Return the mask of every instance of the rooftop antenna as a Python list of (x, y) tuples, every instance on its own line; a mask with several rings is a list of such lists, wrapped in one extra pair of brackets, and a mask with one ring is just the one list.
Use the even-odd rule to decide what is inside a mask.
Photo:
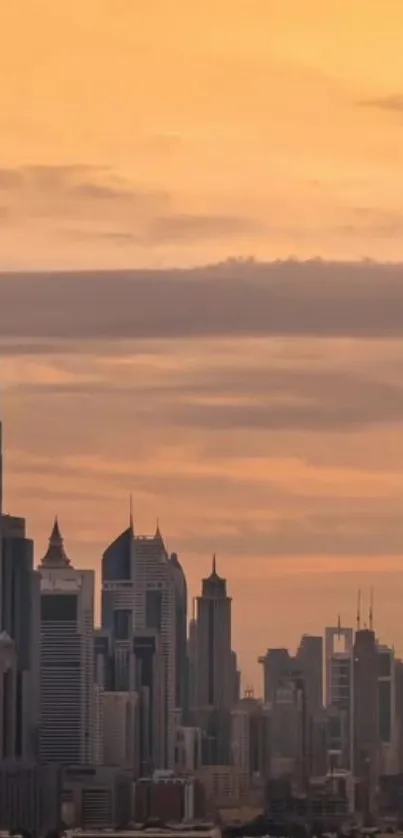
[(361, 625), (361, 591), (362, 590), (358, 589), (357, 600), (357, 608), (356, 623), (357, 631), (360, 631)]
[(340, 638), (341, 629), (341, 625), (340, 614), (338, 614), (338, 620), (337, 624), (338, 636)]
[(212, 575), (216, 575), (216, 555), (214, 552), (212, 559)]
[(373, 587), (371, 587), (370, 592), (370, 596), (369, 617), (369, 628), (372, 632), (373, 630), (373, 604), (374, 606), (373, 599)]
[(131, 530), (133, 531), (133, 497), (131, 493), (130, 492), (129, 499), (129, 525)]

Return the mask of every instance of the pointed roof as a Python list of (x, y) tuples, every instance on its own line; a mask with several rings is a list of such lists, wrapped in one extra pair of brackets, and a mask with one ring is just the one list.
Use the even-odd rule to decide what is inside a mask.
[(46, 553), (41, 562), (41, 567), (50, 568), (58, 568), (71, 566), (70, 560), (65, 552), (63, 538), (61, 534), (57, 516), (56, 515), (49, 541), (49, 545)]
[(159, 518), (157, 518), (156, 524), (156, 528), (154, 536), (154, 539), (159, 541), (163, 542), (163, 540), (159, 525)]

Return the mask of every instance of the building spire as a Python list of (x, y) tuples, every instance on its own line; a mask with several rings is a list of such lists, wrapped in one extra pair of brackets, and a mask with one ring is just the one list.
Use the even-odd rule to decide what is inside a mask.
[(371, 587), (370, 591), (370, 595), (369, 616), (369, 628), (372, 632), (373, 630), (373, 604), (374, 606), (373, 599), (373, 587)]
[(214, 552), (212, 559), (212, 575), (217, 575), (216, 562), (216, 555)]
[(341, 623), (340, 614), (338, 614), (338, 618), (337, 627), (339, 635), (340, 636), (341, 627)]
[(357, 606), (356, 625), (357, 631), (360, 631), (361, 625), (361, 591), (362, 590), (358, 589), (357, 598)]
[(134, 528), (133, 513), (133, 497), (132, 493), (130, 493), (129, 498), (129, 527), (133, 533)]

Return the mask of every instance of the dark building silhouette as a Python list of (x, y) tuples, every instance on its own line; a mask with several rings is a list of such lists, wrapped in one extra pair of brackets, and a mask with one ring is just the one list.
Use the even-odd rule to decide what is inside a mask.
[(366, 786), (367, 792), (368, 810), (374, 797), (378, 776), (379, 741), (378, 728), (378, 654), (375, 633), (368, 628), (356, 631), (354, 645), (354, 768), (356, 777), (360, 778)]
[(0, 630), (5, 633), (15, 642), (16, 668), (15, 756), (29, 759), (38, 756), (39, 700), (40, 579), (38, 573), (34, 571), (33, 554), (33, 542), (26, 537), (25, 519), (2, 514), (0, 522), (1, 534), (0, 557)]
[(175, 587), (176, 636), (175, 684), (175, 694), (176, 708), (181, 709), (182, 721), (187, 721), (189, 712), (189, 665), (187, 651), (187, 624), (188, 596), (186, 578), (182, 567), (176, 553), (172, 553), (170, 557), (170, 563), (174, 579)]

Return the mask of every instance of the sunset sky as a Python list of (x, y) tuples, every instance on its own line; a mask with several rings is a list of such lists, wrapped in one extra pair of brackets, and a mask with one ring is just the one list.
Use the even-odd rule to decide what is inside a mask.
[[(39, 561), (56, 511), (74, 564), (97, 568), (103, 548), (127, 524), (129, 492), (133, 492), (136, 527), (142, 532), (153, 531), (157, 515), (169, 549), (179, 551), (194, 596), (215, 552), (234, 599), (234, 645), (240, 654), (245, 680), (261, 688), (256, 658), (269, 646), (297, 643), (302, 631), (320, 631), (329, 620), (353, 621), (358, 585), (365, 603), (374, 584), (376, 627), (403, 654), (401, 611), (403, 585), (403, 272), (386, 263), (403, 261), (403, 5), (401, 0), (54, 0), (6, 0), (0, 8), (0, 271), (66, 271), (61, 277), (0, 276), (1, 411), (5, 422), (6, 510), (27, 516)], [(228, 265), (220, 270), (202, 267), (243, 256), (274, 265)], [(114, 272), (120, 268), (143, 271), (121, 277)], [(79, 270), (108, 270), (90, 279)], [(160, 269), (150, 279), (143, 269)]]

